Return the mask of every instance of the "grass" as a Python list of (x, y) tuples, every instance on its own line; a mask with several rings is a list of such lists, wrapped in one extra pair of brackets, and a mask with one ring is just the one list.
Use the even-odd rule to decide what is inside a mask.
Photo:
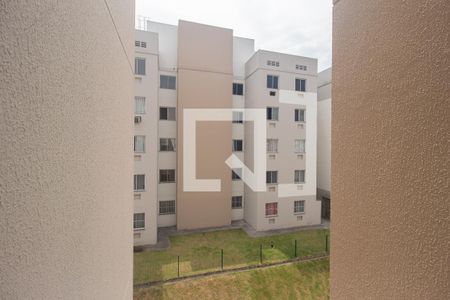
[(134, 289), (134, 299), (223, 299), (319, 299), (329, 299), (329, 262), (327, 258), (326, 260), (306, 262), (241, 272), (223, 275), (210, 276), (198, 279), (189, 280), (147, 288)]
[(307, 230), (267, 237), (251, 238), (241, 229), (228, 230), (200, 233), (170, 237), (171, 246), (168, 250), (134, 253), (134, 284), (178, 277), (177, 257), (180, 256), (180, 276), (202, 273), (221, 269), (221, 248), (224, 252), (224, 268), (232, 268), (260, 264), (260, 245), (263, 244), (263, 262), (272, 262), (290, 259), (294, 257), (294, 240), (298, 240), (297, 249), (297, 257), (325, 252), (325, 236), (329, 234), (328, 230), (323, 229), (317, 230)]

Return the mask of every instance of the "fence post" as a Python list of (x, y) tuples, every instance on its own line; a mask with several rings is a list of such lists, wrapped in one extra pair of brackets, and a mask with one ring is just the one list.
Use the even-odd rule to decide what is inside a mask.
[(177, 276), (180, 277), (180, 256), (177, 256)]
[(325, 238), (325, 243), (326, 241), (325, 246), (325, 251), (328, 252), (328, 235), (326, 235)]
[(297, 257), (297, 240), (293, 240), (295, 241), (294, 246), (294, 257)]
[(224, 268), (224, 258), (223, 260), (224, 256), (224, 253), (222, 248), (221, 251), (221, 270), (225, 269)]
[(262, 244), (260, 244), (260, 264), (262, 264)]

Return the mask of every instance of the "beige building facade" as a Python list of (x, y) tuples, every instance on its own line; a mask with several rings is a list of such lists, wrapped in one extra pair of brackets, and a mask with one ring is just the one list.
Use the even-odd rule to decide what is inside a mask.
[(131, 101), (133, 97), (134, 1), (19, 1), (2, 1), (0, 12), (0, 46), (1, 50), (0, 79), (0, 299), (131, 299), (133, 280), (132, 232), (133, 198), (131, 190), (133, 167), (132, 155), (133, 115)]
[(332, 171), (331, 252), (331, 299), (448, 299), (450, 294), (450, 188), (449, 64), (449, 22), (450, 2), (445, 0), (425, 1), (412, 0), (407, 2), (398, 1), (334, 0), (333, 23)]
[[(150, 109), (157, 112), (156, 121), (152, 112), (146, 112), (140, 123), (136, 123), (135, 136), (146, 136), (135, 138), (135, 175), (145, 175), (145, 180), (150, 188), (140, 189), (140, 178), (135, 177), (135, 245), (154, 244), (157, 240), (158, 227), (176, 226), (179, 230), (220, 227), (229, 225), (234, 221), (245, 221), (258, 231), (321, 224), (321, 202), (316, 200), (316, 130), (317, 108), (317, 59), (259, 50), (255, 52), (253, 39), (233, 36), (233, 30), (183, 21), (176, 26), (146, 20), (136, 34), (136, 58), (145, 58), (146, 71), (152, 68), (151, 72), (135, 76), (136, 96), (147, 95)], [(262, 114), (269, 119), (266, 124), (269, 151), (264, 162), (272, 173), (262, 174), (268, 181), (265, 191), (255, 192), (242, 180), (242, 169), (231, 170), (225, 162), (233, 153), (252, 170), (253, 165), (252, 122), (245, 122), (245, 108), (260, 108)], [(196, 122), (195, 130), (195, 154), (193, 158), (186, 155), (184, 138), (187, 134), (185, 121), (186, 113), (193, 109), (225, 109), (230, 111), (230, 120)], [(195, 178), (199, 180), (220, 179), (220, 191), (199, 191), (187, 189), (183, 181), (191, 170), (185, 168), (195, 159)], [(277, 187), (296, 190), (283, 196)], [(157, 145), (156, 155), (150, 159), (152, 154), (151, 145)], [(146, 148), (145, 154), (136, 153), (136, 142), (139, 149)], [(154, 54), (151, 58), (143, 54), (150, 51)], [(147, 48), (142, 49), (142, 41)]]

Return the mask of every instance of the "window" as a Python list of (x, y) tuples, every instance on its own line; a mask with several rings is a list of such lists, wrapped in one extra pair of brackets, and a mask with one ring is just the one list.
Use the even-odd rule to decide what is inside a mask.
[(232, 209), (241, 209), (242, 207), (242, 196), (233, 196), (232, 199)]
[(278, 140), (276, 139), (267, 139), (267, 152), (270, 153), (274, 153), (278, 152)]
[(232, 151), (243, 151), (243, 141), (241, 140), (233, 140), (233, 146)]
[(176, 120), (176, 109), (173, 107), (160, 107), (160, 120)]
[(305, 122), (305, 110), (303, 109), (295, 109), (295, 122)]
[(175, 170), (171, 169), (163, 169), (161, 170), (160, 171), (160, 183), (171, 183), (175, 182)]
[(269, 184), (275, 184), (277, 183), (277, 179), (278, 171), (266, 171), (266, 183)]
[(142, 41), (135, 41), (135, 46), (138, 47), (146, 48), (146, 42)]
[(277, 204), (279, 203), (275, 202), (271, 202), (273, 203), (266, 203), (265, 206), (265, 215), (268, 216), (276, 216), (278, 213)]
[(305, 183), (305, 170), (295, 170), (294, 178), (294, 182), (297, 183)]
[(304, 79), (295, 79), (295, 90), (298, 91), (305, 92), (306, 90), (306, 80)]
[(294, 201), (294, 213), (304, 213), (305, 211), (304, 212), (305, 201), (303, 200), (297, 200), (299, 201)]
[(160, 138), (160, 151), (175, 151), (175, 138)]
[(242, 173), (242, 169), (240, 168), (234, 168), (236, 169), (232, 169), (232, 180), (241, 180)]
[(145, 114), (145, 102), (146, 98), (145, 97), (141, 97), (137, 96), (135, 98), (135, 114)]
[(242, 124), (243, 122), (243, 112), (241, 111), (233, 111), (232, 116), (232, 123), (238, 123)]
[(175, 76), (161, 75), (160, 76), (160, 88), (163, 89), (170, 89), (175, 90), (176, 88), (176, 78)]
[(303, 139), (296, 139), (294, 145), (294, 152), (297, 153), (305, 153), (305, 140)]
[(271, 75), (267, 75), (267, 88), (276, 89), (278, 89), (278, 76)]
[(140, 75), (146, 75), (145, 64), (145, 60), (144, 58), (140, 58), (136, 57), (135, 60), (135, 74)]
[(306, 71), (307, 70), (307, 66), (303, 65), (296, 65), (296, 69), (298, 70), (302, 70)]
[(277, 61), (268, 60), (267, 63), (268, 66), (272, 66), (279, 67), (279, 62)]
[(278, 117), (279, 109), (278, 107), (267, 107), (266, 112), (267, 110), (267, 120), (278, 121)]
[(145, 190), (145, 176), (144, 174), (140, 174), (138, 175), (134, 175), (134, 190), (137, 191), (141, 191)]
[(134, 229), (144, 229), (145, 227), (145, 213), (134, 213), (133, 226)]
[(160, 215), (164, 215), (175, 214), (175, 200), (170, 200), (168, 201), (159, 201), (159, 213)]
[(145, 151), (145, 136), (137, 135), (139, 136), (134, 136), (134, 152), (139, 153), (144, 153)]
[(233, 83), (233, 95), (243, 95), (243, 84), (239, 83)]

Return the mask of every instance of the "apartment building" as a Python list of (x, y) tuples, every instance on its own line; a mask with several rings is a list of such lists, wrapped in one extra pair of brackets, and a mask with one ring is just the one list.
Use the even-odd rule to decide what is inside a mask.
[[(243, 220), (257, 230), (267, 230), (321, 224), (321, 202), (316, 200), (316, 133), (317, 111), (317, 59), (253, 49), (255, 40), (233, 36), (233, 30), (183, 21), (176, 26), (144, 20), (136, 31), (135, 52), (135, 120), (134, 155), (135, 165), (134, 188), (135, 209), (134, 218), (134, 237), (135, 245), (153, 244), (157, 242), (157, 227), (175, 226), (179, 229), (192, 229), (218, 227), (229, 225), (234, 221)], [(266, 172), (267, 191), (253, 191), (242, 179), (242, 169), (230, 169), (225, 162), (233, 153), (251, 169), (253, 165), (253, 122), (245, 122), (245, 108), (260, 109), (267, 118), (267, 139)], [(195, 132), (196, 137), (194, 161), (186, 156), (183, 139), (191, 132), (184, 132), (185, 112), (193, 109), (234, 109), (229, 120), (205, 120), (196, 123)], [(191, 169), (186, 168), (189, 164), (193, 165), (195, 180), (220, 179), (220, 189), (216, 191), (185, 190), (184, 183)], [(284, 194), (280, 189), (292, 190)]]
[(322, 218), (329, 219), (330, 217), (330, 202), (331, 196), (330, 192), (331, 188), (331, 73), (331, 67), (318, 73), (318, 92), (317, 105), (318, 109), (317, 130), (317, 198), (321, 200), (322, 204)]

